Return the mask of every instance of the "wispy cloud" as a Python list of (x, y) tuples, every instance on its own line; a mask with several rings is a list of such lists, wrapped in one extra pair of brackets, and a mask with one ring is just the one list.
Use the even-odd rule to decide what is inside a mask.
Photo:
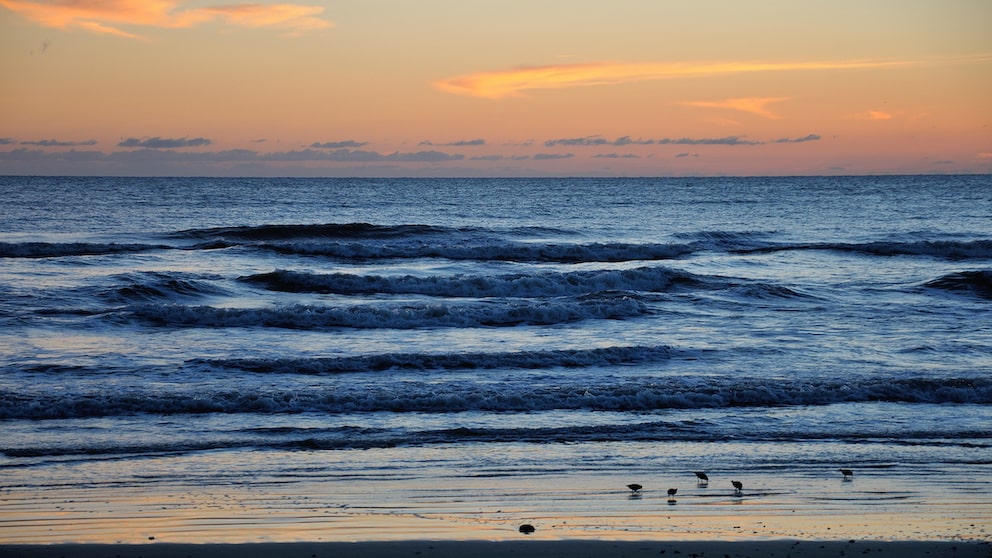
[(694, 138), (690, 137), (651, 139), (633, 139), (629, 136), (624, 136), (611, 140), (597, 135), (571, 138), (548, 139), (542, 143), (546, 147), (566, 146), (571, 147), (593, 147), (608, 146), (619, 147), (633, 145), (711, 145), (734, 146), (746, 146), (763, 145), (769, 143), (797, 143), (820, 140), (820, 136), (816, 134), (809, 134), (805, 136), (794, 138), (783, 138), (767, 141), (746, 139), (746, 136), (739, 135), (710, 138)]
[(597, 154), (592, 156), (594, 158), (620, 159), (637, 159), (641, 157), (635, 154), (631, 154), (605, 153), (607, 154)]
[(16, 143), (17, 143), (15, 139), (11, 138), (3, 137), (4, 138), (0, 138), (0, 145), (12, 145)]
[(507, 160), (510, 161), (521, 161), (530, 159), (530, 155), (516, 155), (512, 156), (496, 155), (485, 155), (481, 156), (470, 157), (469, 160), (474, 161), (490, 161), (490, 162)]
[(422, 141), (417, 145), (426, 146), (440, 146), (451, 147), (482, 146), (486, 145), (485, 139), (474, 139), (472, 140), (463, 140), (446, 143), (435, 143), (428, 140)]
[(768, 109), (767, 105), (774, 103), (785, 101), (791, 99), (788, 97), (765, 97), (761, 98), (740, 98), (728, 99), (720, 101), (692, 101), (680, 103), (681, 105), (705, 108), (713, 108), (737, 111), (753, 114), (771, 119), (781, 119), (782, 117)]
[(574, 157), (573, 153), (559, 154), (538, 153), (533, 156), (533, 160), (549, 160), (568, 159)]
[(231, 25), (254, 28), (265, 27), (273, 27), (283, 29), (292, 34), (297, 35), (307, 31), (312, 31), (331, 27), (331, 22), (316, 17), (324, 11), (324, 7), (287, 4), (278, 4), (274, 5), (246, 3), (203, 8), (191, 11), (197, 12), (222, 19)]
[(0, 151), (0, 161), (27, 162), (40, 162), (42, 163), (54, 161), (82, 162), (93, 161), (99, 161), (107, 158), (107, 155), (99, 151), (79, 151), (75, 150), (63, 151), (47, 152), (41, 149), (18, 148), (12, 150), (4, 151)]
[(219, 22), (234, 26), (252, 28), (269, 27), (282, 30), (291, 35), (332, 27), (332, 23), (320, 17), (324, 7), (292, 4), (241, 3), (182, 9), (183, 0), (0, 0), (0, 5), (21, 15), (42, 26), (62, 29), (81, 28), (92, 32), (130, 38), (141, 38), (123, 27), (186, 28), (211, 22)]
[(132, 148), (167, 149), (193, 147), (201, 147), (210, 145), (212, 141), (206, 138), (169, 138), (153, 137), (151, 138), (130, 138), (123, 140), (117, 144), (119, 147)]
[(523, 91), (541, 89), (551, 89), (623, 83), (641, 81), (714, 76), (745, 73), (859, 69), (877, 68), (913, 64), (905, 61), (829, 61), (825, 62), (728, 62), (706, 63), (640, 63), (612, 62), (524, 67), (507, 70), (471, 73), (434, 82), (435, 87), (446, 92), (493, 99), (516, 96), (521, 96)]
[(818, 141), (822, 139), (820, 135), (816, 134), (809, 134), (806, 136), (795, 138), (782, 138), (770, 141), (772, 143), (801, 143), (813, 141)]
[(45, 140), (25, 141), (21, 141), (19, 145), (29, 145), (43, 147), (65, 147), (86, 146), (97, 145), (97, 140), (75, 141), (62, 141), (54, 139), (43, 139)]
[(358, 148), (368, 144), (368, 142), (360, 142), (352, 140), (343, 140), (345, 141), (323, 142), (325, 143), (315, 142), (310, 145), (311, 148), (326, 149)]
[(459, 154), (450, 154), (432, 150), (430, 151), (421, 151), (408, 153), (396, 152), (387, 155), (383, 155), (381, 160), (386, 161), (417, 162), (439, 162), (459, 160), (464, 159), (464, 156)]
[(724, 145), (731, 146), (760, 145), (765, 142), (759, 141), (747, 140), (740, 136), (728, 136), (720, 138), (679, 138), (675, 139), (669, 138), (658, 140), (657, 144), (666, 145), (670, 144), (675, 145)]
[(656, 143), (651, 139), (633, 139), (629, 136), (622, 136), (612, 141), (596, 135), (590, 136), (571, 138), (552, 139), (544, 142), (545, 147), (562, 146), (615, 146), (638, 145), (648, 145)]
[(284, 163), (307, 162), (349, 163), (388, 162), (429, 163), (462, 160), (465, 156), (458, 154), (450, 154), (437, 151), (425, 151), (382, 153), (371, 151), (342, 149), (331, 151), (318, 151), (310, 149), (265, 153), (244, 149), (237, 149), (218, 151), (179, 151), (150, 148), (116, 151), (109, 153), (97, 151), (73, 151), (46, 152), (40, 149), (19, 148), (8, 151), (0, 151), (0, 160), (19, 161), (57, 161), (78, 160), (131, 163), (198, 163), (202, 164), (259, 163)]
[(244, 150), (244, 155), (258, 161), (277, 162), (300, 162), (304, 161), (364, 163), (377, 162), (424, 162), (431, 163), (458, 160), (462, 160), (464, 156), (457, 154), (450, 154), (437, 151), (396, 152), (385, 154), (379, 152), (363, 150), (341, 149), (330, 151), (315, 151), (311, 149), (269, 153), (261, 154)]
[(894, 118), (894, 114), (877, 110), (870, 110), (853, 115), (852, 118), (859, 120), (889, 120)]

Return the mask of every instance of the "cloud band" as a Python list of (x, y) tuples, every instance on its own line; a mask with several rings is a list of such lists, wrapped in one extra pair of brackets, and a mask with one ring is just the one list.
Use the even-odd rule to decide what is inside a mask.
[(640, 81), (713, 76), (759, 72), (860, 69), (907, 65), (911, 62), (889, 61), (834, 61), (830, 62), (736, 62), (714, 63), (639, 63), (609, 62), (531, 67), (525, 67), (508, 70), (467, 74), (438, 81), (433, 85), (443, 92), (493, 99), (521, 96), (523, 91), (624, 83)]
[(281, 29), (292, 35), (331, 27), (332, 23), (321, 18), (324, 7), (286, 4), (241, 3), (198, 8), (180, 9), (181, 0), (0, 0), (0, 5), (25, 17), (43, 26), (63, 29), (78, 27), (93, 32), (131, 38), (141, 37), (125, 30), (120, 26), (137, 26), (167, 28), (186, 28), (214, 21), (218, 21), (234, 26), (253, 28), (270, 27)]

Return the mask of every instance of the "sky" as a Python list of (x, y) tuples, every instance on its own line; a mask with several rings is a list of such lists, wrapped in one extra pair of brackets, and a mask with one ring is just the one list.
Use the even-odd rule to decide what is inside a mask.
[(992, 0), (461, 0), (0, 0), (0, 174), (155, 176), (706, 176), (991, 173), (992, 157)]

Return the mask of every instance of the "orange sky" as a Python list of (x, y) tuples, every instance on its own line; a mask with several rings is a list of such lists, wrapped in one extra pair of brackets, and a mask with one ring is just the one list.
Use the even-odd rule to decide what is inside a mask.
[(660, 0), (282, 0), (278, 3), (218, 0), (0, 0), (0, 174), (375, 176), (533, 176), (556, 175), (674, 176), (992, 172), (992, 3), (987, 0), (672, 1)]

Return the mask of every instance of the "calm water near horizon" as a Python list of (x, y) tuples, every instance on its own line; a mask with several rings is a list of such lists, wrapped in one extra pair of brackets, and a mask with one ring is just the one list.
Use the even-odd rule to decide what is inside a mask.
[[(0, 517), (0, 542), (95, 540), (241, 540), (246, 525), (265, 540), (510, 536), (523, 520), (559, 536), (736, 536), (801, 536), (806, 532), (762, 530), (769, 517), (819, 517), (839, 534), (893, 538), (989, 538), (992, 464), (992, 176), (931, 176), (644, 179), (263, 179), (0, 177)], [(692, 471), (707, 471), (710, 485), (698, 485)], [(643, 495), (629, 495), (629, 482), (645, 484)], [(679, 488), (677, 504), (666, 500), (669, 486)], [(843, 480), (839, 468), (854, 469), (854, 480)]]

